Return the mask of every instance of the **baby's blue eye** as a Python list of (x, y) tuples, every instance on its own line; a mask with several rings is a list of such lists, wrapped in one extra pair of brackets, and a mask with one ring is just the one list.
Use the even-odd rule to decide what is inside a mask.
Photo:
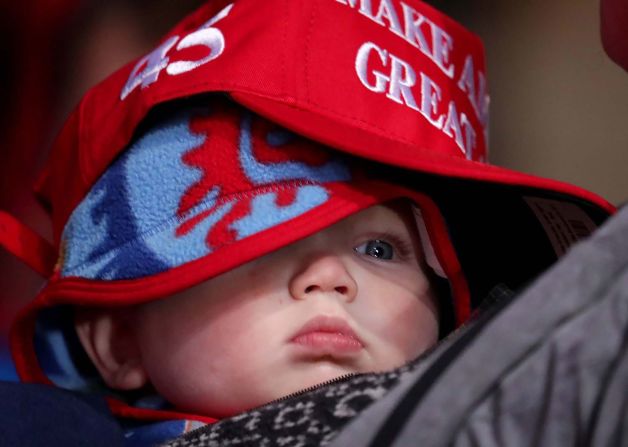
[(385, 260), (389, 260), (393, 259), (394, 255), (394, 250), (393, 246), (389, 243), (383, 240), (379, 240), (370, 240), (360, 245), (354, 249), (358, 253), (362, 254), (376, 258)]

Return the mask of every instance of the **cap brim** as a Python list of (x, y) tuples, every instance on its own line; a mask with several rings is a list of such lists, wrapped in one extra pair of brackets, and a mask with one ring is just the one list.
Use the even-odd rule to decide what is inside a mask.
[(344, 116), (333, 115), (328, 111), (318, 110), (311, 104), (306, 108), (281, 99), (234, 91), (229, 93), (233, 99), (251, 110), (285, 127), (316, 141), (351, 154), (405, 169), (448, 177), (465, 179), (544, 190), (562, 194), (592, 203), (611, 215), (616, 211), (616, 207), (597, 195), (579, 187), (566, 183), (523, 173), (500, 167), (456, 157), (433, 151), (428, 147), (423, 148), (404, 144), (397, 139), (388, 137), (383, 129), (375, 129), (370, 125), (363, 125)]

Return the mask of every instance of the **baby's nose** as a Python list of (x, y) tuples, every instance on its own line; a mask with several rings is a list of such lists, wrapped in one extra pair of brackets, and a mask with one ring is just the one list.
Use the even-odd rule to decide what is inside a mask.
[(353, 301), (357, 293), (357, 283), (347, 269), (345, 264), (341, 258), (336, 255), (328, 254), (315, 257), (306, 261), (303, 265), (293, 276), (290, 281), (289, 290), (292, 297), (296, 299), (304, 299), (319, 294), (331, 294), (345, 299), (349, 302)]

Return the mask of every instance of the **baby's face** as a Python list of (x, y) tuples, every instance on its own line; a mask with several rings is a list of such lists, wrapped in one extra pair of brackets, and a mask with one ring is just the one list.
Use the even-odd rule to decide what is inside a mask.
[(414, 358), (437, 341), (438, 328), (435, 298), (422, 268), (420, 242), (409, 210), (401, 207), (374, 206), (348, 218), (314, 235), (168, 298), (141, 306), (134, 321), (142, 368), (157, 391), (179, 409), (217, 417), (228, 416), (348, 373), (380, 371), (397, 367)]

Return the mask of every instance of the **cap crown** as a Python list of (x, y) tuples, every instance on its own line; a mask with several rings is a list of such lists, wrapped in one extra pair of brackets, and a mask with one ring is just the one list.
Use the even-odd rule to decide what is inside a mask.
[(39, 196), (52, 207), (54, 235), (57, 242), (69, 215), (103, 171), (129, 143), (138, 124), (155, 105), (179, 98), (214, 91), (228, 92), (237, 101), (287, 127), (330, 146), (372, 159), (415, 169), (451, 173), (448, 163), (471, 160), (486, 161), (487, 100), (483, 49), (479, 39), (452, 20), (419, 1), (380, 0), (270, 0), (266, 1), (238, 0), (232, 3), (211, 2), (176, 26), (151, 52), (118, 71), (86, 95), (62, 131), (38, 188)]

